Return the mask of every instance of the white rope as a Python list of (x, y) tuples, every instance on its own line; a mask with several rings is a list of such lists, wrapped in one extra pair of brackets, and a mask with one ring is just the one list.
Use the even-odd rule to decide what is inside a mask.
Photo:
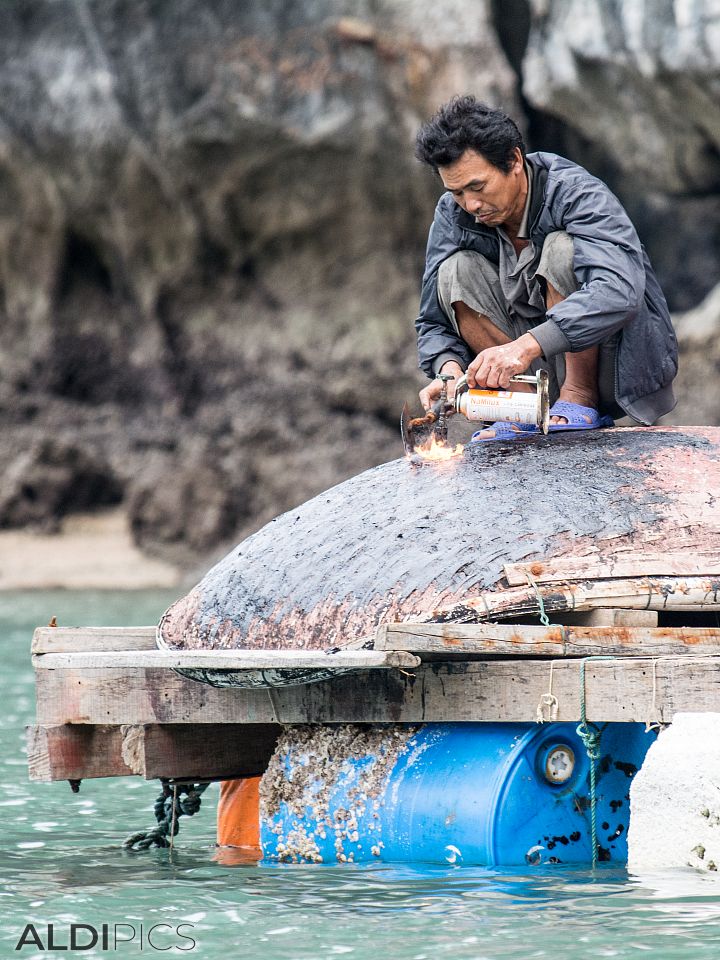
[(552, 692), (553, 686), (553, 674), (555, 661), (550, 661), (550, 668), (549, 687), (547, 692), (541, 695), (537, 708), (536, 715), (536, 721), (541, 724), (545, 722), (553, 722), (557, 720), (559, 709), (559, 702)]
[[(720, 655), (683, 655), (685, 656), (639, 657), (602, 657), (606, 663), (649, 662), (652, 667), (652, 690), (651, 701), (645, 726), (646, 732), (656, 729), (661, 729), (667, 726), (662, 716), (662, 711), (658, 705), (658, 691), (657, 664), (661, 662), (669, 664), (681, 664), (691, 662), (695, 663), (705, 661), (720, 664)], [(550, 673), (549, 688), (547, 692), (541, 695), (536, 712), (536, 722), (541, 723), (557, 720), (559, 709), (559, 702), (552, 692), (553, 686), (553, 671), (556, 661), (565, 664), (574, 661), (578, 658), (565, 657), (558, 661), (553, 660), (550, 664)]]
[(170, 854), (172, 854), (174, 847), (174, 837), (176, 830), (177, 804), (177, 798), (178, 790), (177, 783), (174, 783), (172, 789), (172, 814), (169, 846)]
[(652, 698), (645, 725), (645, 733), (655, 730), (662, 729), (664, 725), (657, 706), (657, 674), (656, 670), (659, 657), (652, 660)]
[(486, 598), (485, 594), (481, 593), (479, 597), (482, 601), (483, 605), (484, 605), (487, 618), (488, 621), (492, 621), (492, 617), (493, 615)]

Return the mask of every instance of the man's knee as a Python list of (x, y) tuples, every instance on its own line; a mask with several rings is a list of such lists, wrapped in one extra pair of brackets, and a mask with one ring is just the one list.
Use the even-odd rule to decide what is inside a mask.
[(480, 254), (471, 250), (459, 250), (446, 259), (440, 266), (438, 272), (438, 283), (441, 287), (470, 288), (477, 282), (478, 273), (483, 275), (488, 261)]
[(448, 257), (439, 267), (437, 288), (439, 303), (457, 330), (457, 324), (453, 304), (462, 302), (479, 314), (493, 318), (495, 322), (504, 315), (505, 309), (502, 305), (502, 294), (497, 267), (481, 254), (471, 250), (460, 250)]
[(536, 275), (543, 278), (564, 298), (577, 290), (579, 286), (574, 271), (574, 244), (571, 236), (566, 231), (555, 231), (547, 235), (544, 241), (540, 261)]

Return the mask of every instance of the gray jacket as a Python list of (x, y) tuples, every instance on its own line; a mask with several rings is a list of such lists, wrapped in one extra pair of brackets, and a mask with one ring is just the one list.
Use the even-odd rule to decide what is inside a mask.
[[(547, 358), (559, 353), (580, 351), (603, 341), (619, 330), (615, 372), (615, 393), (618, 406), (637, 421), (649, 426), (676, 406), (671, 384), (677, 372), (677, 343), (666, 302), (646, 253), (626, 212), (605, 184), (574, 163), (556, 155), (539, 152), (526, 156), (534, 175), (529, 222), (531, 240), (539, 247), (552, 231), (565, 230), (574, 240), (574, 269), (580, 288), (538, 319), (538, 326), (532, 329)], [(454, 330), (437, 300), (437, 269), (445, 259), (460, 249), (472, 249), (497, 264), (499, 259), (497, 230), (475, 222), (447, 192), (440, 197), (429, 234), (419, 316), (416, 322), (420, 368), (432, 378), (440, 363), (453, 356), (466, 368), (474, 356)]]

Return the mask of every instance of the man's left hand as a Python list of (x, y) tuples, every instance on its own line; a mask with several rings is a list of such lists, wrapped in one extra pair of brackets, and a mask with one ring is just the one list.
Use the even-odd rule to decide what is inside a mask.
[(540, 345), (530, 333), (526, 333), (516, 340), (509, 343), (489, 348), (480, 352), (467, 368), (467, 383), (472, 388), (505, 389), (509, 387), (511, 378), (525, 372), (533, 360), (541, 356), (542, 352)]

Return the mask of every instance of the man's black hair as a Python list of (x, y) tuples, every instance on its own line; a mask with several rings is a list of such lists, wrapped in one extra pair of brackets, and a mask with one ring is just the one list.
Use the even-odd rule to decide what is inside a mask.
[(455, 97), (439, 109), (435, 115), (422, 126), (416, 137), (415, 156), (421, 161), (435, 168), (447, 166), (459, 159), (466, 150), (471, 149), (482, 155), (487, 161), (505, 173), (509, 172), (515, 158), (514, 151), (517, 146), (525, 157), (525, 147), (522, 136), (514, 121), (503, 112), (479, 101), (472, 95)]

